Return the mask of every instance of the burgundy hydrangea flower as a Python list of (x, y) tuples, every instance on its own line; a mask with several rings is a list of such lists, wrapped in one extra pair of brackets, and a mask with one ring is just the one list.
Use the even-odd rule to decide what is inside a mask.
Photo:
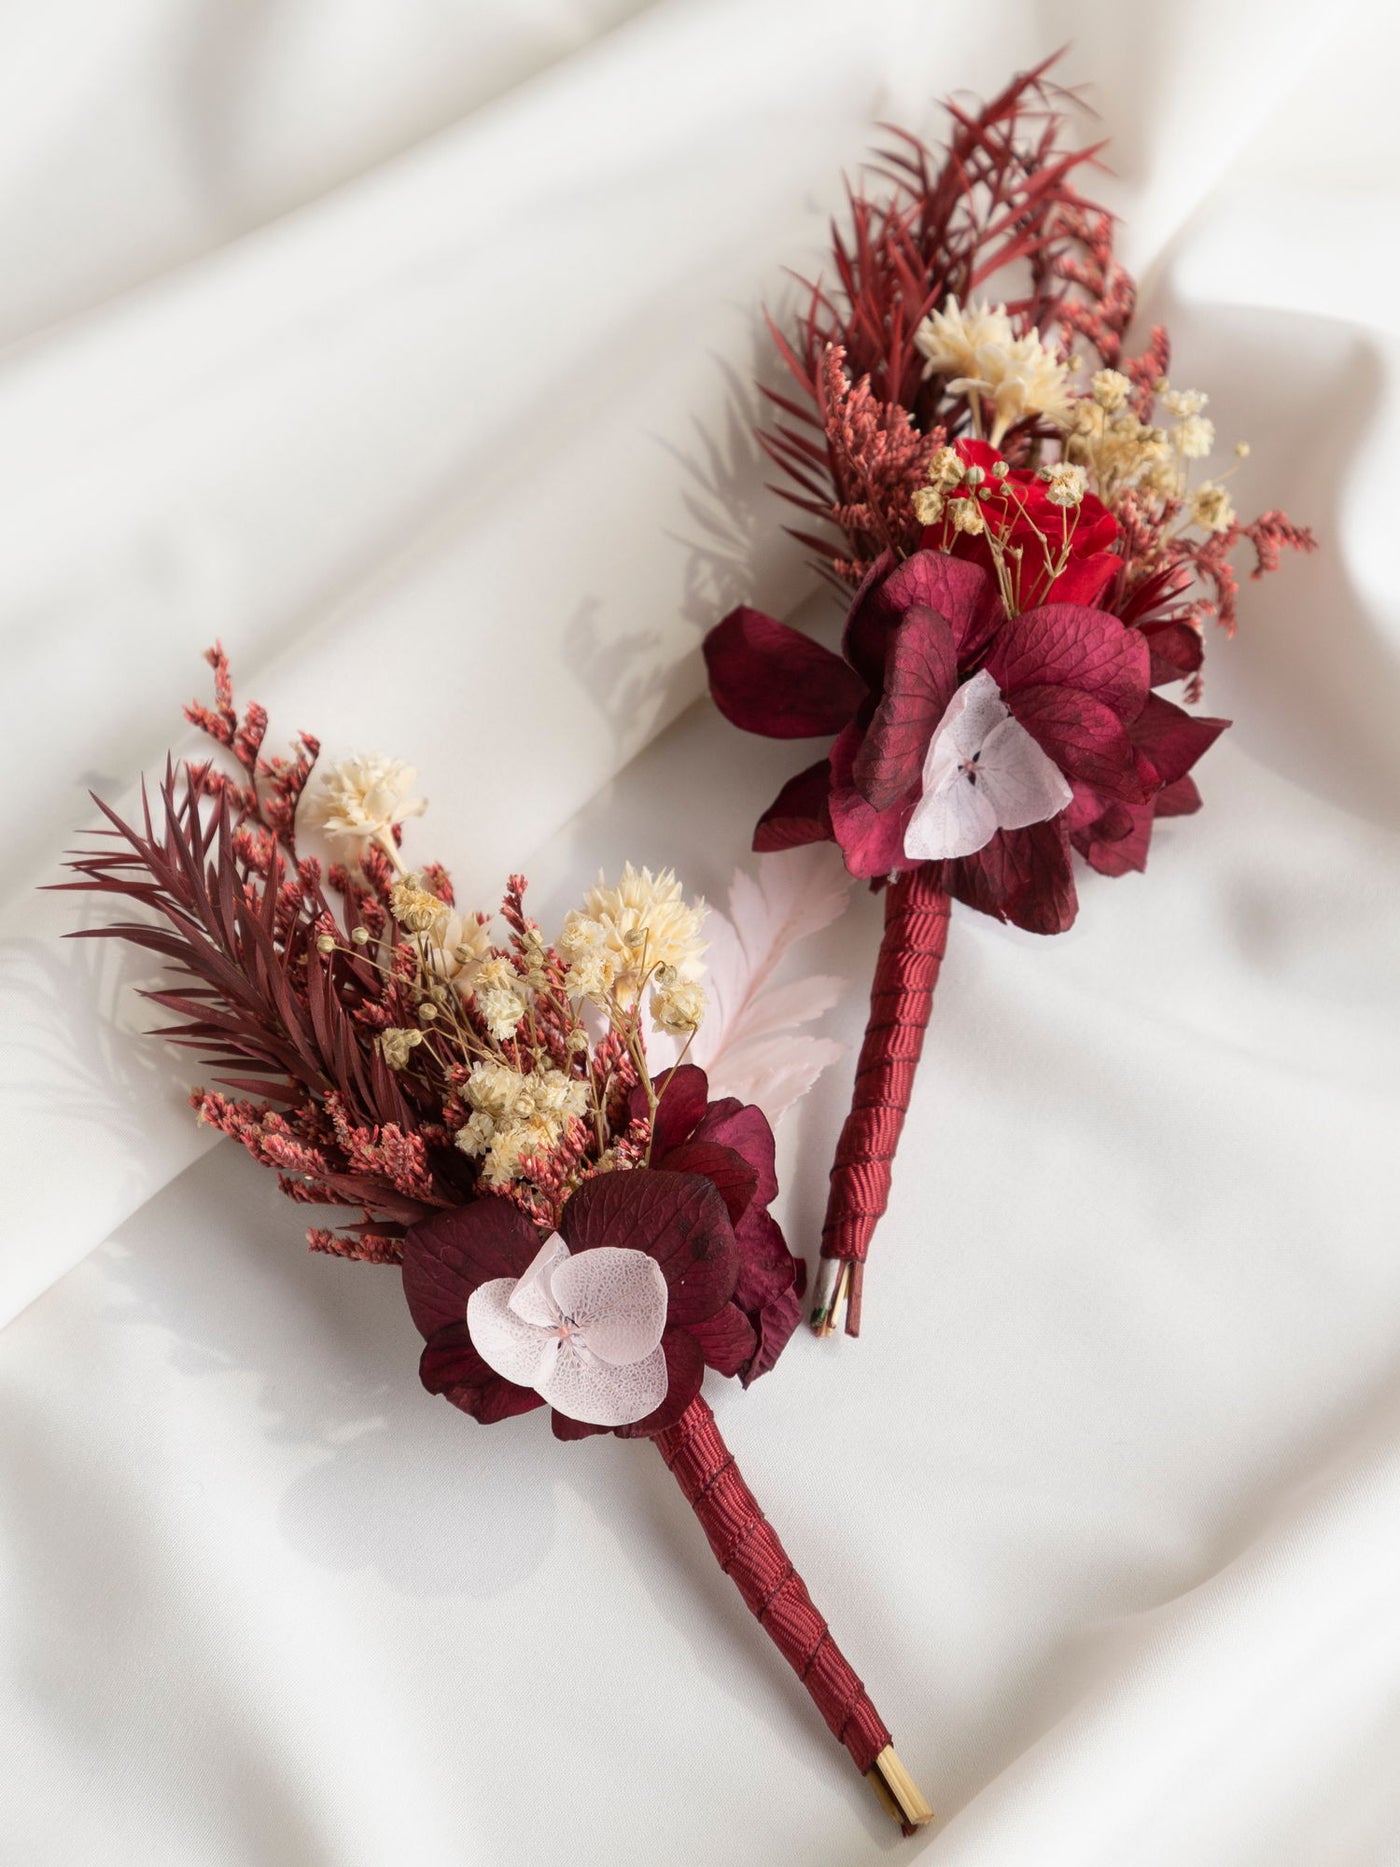
[[(710, 1104), (703, 1072), (689, 1065), (676, 1071), (659, 1098), (651, 1166), (601, 1175), (584, 1182), (561, 1207), (557, 1230), (572, 1255), (605, 1246), (642, 1251), (655, 1260), (667, 1287), (667, 1310), (660, 1343), (668, 1368), (665, 1398), (649, 1415), (615, 1429), (580, 1422), (553, 1408), (553, 1431), (565, 1440), (614, 1429), (623, 1437), (651, 1436), (676, 1423), (699, 1392), (705, 1367), (749, 1382), (771, 1366), (800, 1319), (800, 1272), (766, 1206), (776, 1192), (771, 1128), (759, 1110), (730, 1099)], [(496, 1373), (472, 1344), (466, 1309), (474, 1291), (495, 1279), (521, 1279), (535, 1260), (546, 1234), (510, 1201), (488, 1196), (437, 1213), (410, 1228), (404, 1241), (403, 1278), (408, 1307), (427, 1342), (419, 1369), (424, 1384), (485, 1424), (545, 1405), (541, 1395)], [(638, 1089), (638, 1109), (645, 1114), (646, 1096)]]
[[(705, 1072), (694, 1065), (683, 1065), (672, 1074), (657, 1107), (651, 1166), (673, 1172), (698, 1173), (708, 1178), (724, 1198), (736, 1239), (739, 1268), (733, 1299), (753, 1330), (753, 1350), (735, 1368), (719, 1368), (722, 1373), (738, 1373), (745, 1386), (772, 1367), (801, 1319), (805, 1264), (789, 1252), (781, 1230), (768, 1208), (777, 1191), (774, 1134), (762, 1110), (731, 1097), (710, 1103)], [(634, 1089), (631, 1112), (635, 1117), (646, 1113), (644, 1092)]]
[[(922, 551), (894, 566), (885, 558), (872, 570), (851, 604), (840, 658), (794, 629), (749, 609), (736, 610), (712, 631), (705, 645), (711, 685), (718, 706), (737, 726), (779, 738), (835, 733), (829, 756), (791, 780), (759, 822), (754, 847), (768, 849), (832, 838), (853, 874), (877, 881), (921, 865), (905, 842), (925, 792), (929, 751), (955, 696), (974, 680), (1010, 725), (1034, 742), (1063, 777), (1063, 808), (1034, 822), (1010, 815), (980, 848), (928, 864), (935, 884), (973, 907), (1037, 932), (1058, 932), (1072, 923), (1077, 905), (1070, 860), (1071, 838), (1093, 865), (1111, 874), (1142, 863), (1153, 817), (1195, 809), (1200, 799), (1186, 773), (1226, 723), (1198, 720), (1149, 692), (1153, 685), (1188, 671), (1191, 649), (1174, 627), (1153, 637), (1083, 602), (1050, 602), (1007, 619), (993, 581), (981, 566), (942, 552)], [(960, 768), (976, 784), (975, 749)]]

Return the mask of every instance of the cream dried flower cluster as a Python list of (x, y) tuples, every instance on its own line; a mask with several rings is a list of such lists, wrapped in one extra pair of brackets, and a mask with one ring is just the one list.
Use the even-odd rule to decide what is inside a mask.
[[(1183, 525), (1222, 533), (1235, 523), (1236, 513), (1220, 476), (1191, 484), (1191, 464), (1208, 460), (1215, 446), (1215, 424), (1203, 413), (1209, 399), (1201, 390), (1175, 389), (1164, 379), (1153, 387), (1155, 406), (1144, 415), (1132, 381), (1117, 369), (1095, 371), (1086, 392), (1074, 386), (1078, 360), (1054, 349), (1034, 330), (1019, 332), (1005, 305), (972, 300), (964, 307), (955, 296), (921, 323), (915, 341), (926, 360), (926, 373), (946, 377), (948, 391), (967, 396), (974, 433), (998, 447), (1013, 425), (1032, 418), (1063, 433), (1062, 458), (1041, 468), (1050, 503), (1072, 508), (1091, 490), (1110, 508), (1130, 491), (1151, 504), (1180, 506)], [(913, 497), (919, 522), (933, 525), (944, 515), (946, 496), (967, 478), (952, 448), (935, 453), (926, 484)], [(974, 506), (964, 500), (950, 509), (956, 528), (975, 533), (985, 528)], [(1249, 448), (1240, 442), (1234, 452), (1243, 459)]]
[(501, 1062), (476, 1062), (466, 1083), (466, 1097), (473, 1112), (457, 1137), (457, 1144), (467, 1155), (482, 1159), (484, 1178), (495, 1187), (519, 1179), (533, 1158), (546, 1156), (561, 1142), (569, 1121), (583, 1117), (589, 1107), (587, 1082), (549, 1066), (523, 1071)]
[[(1065, 459), (1082, 466), (1099, 497), (1110, 507), (1129, 490), (1154, 503), (1179, 502), (1189, 523), (1211, 532), (1225, 532), (1235, 521), (1235, 510), (1219, 478), (1190, 484), (1191, 463), (1207, 460), (1215, 445), (1215, 426), (1203, 413), (1209, 398), (1200, 390), (1176, 390), (1163, 378), (1153, 386), (1153, 413), (1168, 417), (1165, 423), (1143, 418), (1129, 406), (1134, 385), (1117, 370), (1101, 370), (1092, 377), (1089, 394), (1075, 401), (1065, 441)], [(1241, 442), (1235, 449), (1237, 459), (1247, 457), (1249, 447)]]
[(967, 395), (977, 424), (990, 415), (990, 441), (997, 446), (1011, 426), (1033, 415), (1060, 426), (1070, 414), (1072, 363), (1047, 344), (1036, 331), (1017, 333), (1004, 305), (990, 306), (974, 300), (964, 309), (955, 296), (924, 320), (914, 338), (926, 361), (926, 373), (945, 376), (950, 392)]
[(362, 848), (368, 843), (387, 839), (398, 824), (425, 811), (427, 799), (409, 796), (417, 781), (417, 768), (395, 758), (374, 754), (356, 755), (328, 767), (319, 787), (307, 797), (304, 808), (311, 826), (322, 830), (330, 837)]
[[(399, 1021), (378, 1031), (378, 1052), (391, 1070), (438, 1078), (457, 1116), (448, 1119), (460, 1150), (480, 1163), (484, 1182), (525, 1199), (578, 1169), (587, 1132), (596, 1169), (614, 1163), (617, 1138), (610, 1133), (618, 1084), (637, 1083), (653, 1096), (641, 1026), (646, 998), (656, 1028), (688, 1045), (704, 1015), (702, 904), (688, 902), (674, 873), (627, 866), (612, 886), (601, 877), (570, 914), (552, 948), (520, 911), (518, 892), (506, 900), (514, 931), (504, 945), (493, 944), (490, 916), (458, 914), (420, 875), (402, 870), (392, 838), (380, 843), (399, 872), (383, 896), (389, 914), (378, 934), (363, 922), (348, 937), (360, 963), (374, 968), (406, 995), (417, 1022)], [(332, 770), (331, 786), (348, 791), (365, 761)], [(329, 931), (317, 940), (318, 952), (331, 957), (340, 943)], [(381, 768), (410, 770), (385, 759)]]
[[(625, 1009), (635, 1004), (648, 978), (654, 983), (653, 1012), (660, 1027), (670, 1030), (695, 1027), (703, 1014), (704, 998), (698, 986), (705, 944), (700, 937), (705, 904), (688, 904), (673, 871), (665, 870), (654, 876), (648, 868), (637, 869), (628, 863), (615, 887), (606, 885), (602, 879), (586, 893), (582, 906), (567, 917), (557, 945), (570, 964), (565, 986), (571, 995), (603, 1006), (611, 997)], [(682, 1022), (686, 1007), (694, 1014)]]

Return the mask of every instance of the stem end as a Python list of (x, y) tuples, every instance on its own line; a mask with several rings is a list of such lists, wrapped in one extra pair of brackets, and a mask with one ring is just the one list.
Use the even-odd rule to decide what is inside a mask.
[[(813, 1334), (823, 1338), (836, 1333), (843, 1307), (847, 1305), (851, 1288), (851, 1272), (855, 1267), (848, 1258), (823, 1258), (812, 1313), (808, 1319)], [(849, 1324), (849, 1309), (847, 1309), (846, 1335), (855, 1333)], [(859, 1299), (857, 1299), (857, 1322), (859, 1322)]]
[(932, 1821), (933, 1811), (900, 1759), (892, 1744), (887, 1745), (879, 1754), (867, 1776), (881, 1802), (907, 1835)]

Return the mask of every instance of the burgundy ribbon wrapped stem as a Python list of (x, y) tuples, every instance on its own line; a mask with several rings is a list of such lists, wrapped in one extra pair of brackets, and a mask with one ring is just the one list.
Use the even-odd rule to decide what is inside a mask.
[(676, 1424), (654, 1436), (657, 1448), (698, 1518), (720, 1567), (734, 1582), (748, 1608), (802, 1682), (833, 1735), (843, 1745), (907, 1835), (931, 1819), (932, 1812), (895, 1753), (890, 1733), (810, 1596), (782, 1544), (741, 1475), (706, 1401), (698, 1395)]
[(888, 1202), (894, 1158), (907, 1111), (947, 939), (950, 902), (926, 866), (904, 872), (890, 883), (886, 892), (885, 925), (871, 996), (870, 1013), (858, 1061), (852, 1105), (842, 1130), (834, 1160), (821, 1251), (824, 1264), (810, 1323), (819, 1335), (832, 1334), (844, 1300), (846, 1334), (859, 1335), (864, 1264), (876, 1225)]

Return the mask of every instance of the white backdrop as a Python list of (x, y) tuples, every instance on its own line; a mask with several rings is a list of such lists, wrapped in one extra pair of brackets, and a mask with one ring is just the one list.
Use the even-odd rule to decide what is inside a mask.
[[(1391, 541), (1397, 411), (1395, 33), (1379, 6), (930, 3), (343, 0), (62, 0), (0, 16), (0, 444), (4, 819), (0, 1426), (2, 1859), (40, 1867), (384, 1867), (388, 1863), (855, 1863), (905, 1854), (956, 1867), (1387, 1867), (1400, 1855), (1400, 1268), (1395, 1187), (1400, 651)], [(1126, 253), (1225, 435), (1255, 444), (1238, 499), (1313, 522), (1324, 552), (1247, 591), (1240, 637), (1210, 647), (1208, 706), (1238, 722), (1202, 768), (1206, 811), (1160, 834), (1147, 878), (1085, 883), (1077, 928), (1043, 943), (959, 913), (859, 1344), (797, 1340), (772, 1379), (715, 1397), (735, 1450), (942, 1817), (921, 1841), (900, 1843), (720, 1575), (654, 1454), (614, 1440), (559, 1448), (532, 1418), (484, 1432), (417, 1387), (418, 1342), (391, 1273), (310, 1258), (271, 1180), (227, 1146), (204, 1152), (113, 949), (56, 943), (81, 909), (35, 892), (90, 811), (87, 785), (121, 797), (159, 760), (216, 633), (278, 727), (416, 757), (434, 807), (412, 834), (485, 903), (509, 866), (531, 871), (547, 920), (601, 863), (665, 861), (716, 897), (792, 751), (735, 735), (697, 700), (699, 633), (738, 595), (790, 610), (813, 589), (744, 432), (761, 301), (786, 263), (815, 264), (839, 182), (881, 117), (934, 127), (930, 100), (955, 85), (985, 91), (1066, 39), (1112, 142)], [(814, 1245), (849, 1062), (785, 1124), (782, 1215), (798, 1248)], [(833, 1030), (858, 1041), (879, 907), (862, 898), (810, 956), (853, 982)]]

